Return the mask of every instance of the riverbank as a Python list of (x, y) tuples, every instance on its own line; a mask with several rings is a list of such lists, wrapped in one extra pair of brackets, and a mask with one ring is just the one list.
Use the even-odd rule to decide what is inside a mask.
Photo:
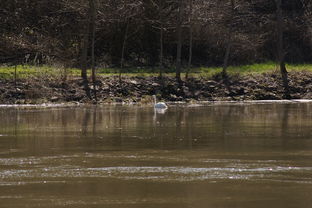
[[(148, 103), (152, 102), (151, 95), (156, 94), (159, 99), (170, 102), (184, 101), (187, 102), (212, 101), (234, 101), (257, 100), (281, 100), (285, 97), (281, 78), (278, 72), (269, 72), (271, 73), (251, 74), (243, 75), (235, 74), (230, 76), (226, 83), (219, 74), (209, 77), (199, 77), (186, 80), (179, 84), (177, 84), (174, 77), (164, 77), (161, 79), (157, 77), (141, 76), (123, 76), (121, 82), (117, 76), (99, 76), (96, 85), (97, 103)], [(0, 104), (30, 104), (53, 103), (66, 103), (70, 102), (79, 103), (95, 103), (93, 86), (90, 84), (92, 98), (90, 100), (86, 95), (82, 81), (79, 77), (71, 77), (66, 80), (54, 77), (46, 77), (30, 77), (22, 79), (0, 79)], [(312, 99), (312, 72), (304, 71), (289, 72), (289, 80), (291, 99)]]

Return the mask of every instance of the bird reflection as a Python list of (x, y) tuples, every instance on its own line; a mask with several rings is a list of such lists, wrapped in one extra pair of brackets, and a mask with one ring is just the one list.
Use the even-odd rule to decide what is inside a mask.
[(168, 108), (164, 109), (155, 108), (154, 111), (155, 114), (165, 114), (167, 110), (167, 109)]
[(167, 108), (162, 109), (160, 108), (154, 108), (154, 112), (153, 119), (154, 124), (160, 123), (157, 121), (157, 115), (164, 115), (166, 113), (167, 109)]

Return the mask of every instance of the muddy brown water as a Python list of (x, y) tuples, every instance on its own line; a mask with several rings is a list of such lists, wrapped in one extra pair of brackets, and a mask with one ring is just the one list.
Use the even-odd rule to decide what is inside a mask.
[(0, 207), (12, 208), (27, 207), (54, 207), (161, 208), (226, 208), (230, 207), (245, 208), (271, 207), (278, 208), (312, 208), (312, 103), (260, 103), (256, 104), (229, 104), (198, 106), (172, 106), (165, 112), (156, 112), (150, 107), (126, 106), (34, 108), (0, 107)]

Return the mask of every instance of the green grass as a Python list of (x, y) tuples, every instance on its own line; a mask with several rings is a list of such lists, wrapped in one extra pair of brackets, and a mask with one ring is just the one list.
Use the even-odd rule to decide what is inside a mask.
[[(275, 70), (276, 68), (276, 64), (274, 63), (263, 63), (259, 64), (246, 65), (238, 66), (229, 66), (227, 70), (230, 73), (239, 73), (243, 74), (258, 73), (263, 73)], [(222, 67), (213, 67), (211, 68), (199, 68), (198, 71), (200, 73), (207, 73), (214, 74), (219, 73), (222, 71)], [(311, 67), (312, 69), (312, 64)]]
[[(17, 65), (16, 68), (16, 74), (17, 78), (28, 78), (33, 76), (60, 77), (67, 75), (68, 76), (80, 76), (80, 70), (75, 68), (68, 68), (48, 66), (39, 66), (21, 65)], [(268, 72), (273, 71), (278, 69), (275, 63), (271, 62), (266, 63), (256, 64), (249, 65), (235, 66), (228, 67), (228, 73), (252, 74), (256, 74)], [(122, 76), (157, 76), (160, 69), (154, 68), (146, 68), (138, 67), (136, 68), (128, 68), (122, 69)], [(208, 77), (221, 72), (223, 67), (198, 67), (191, 69), (191, 75), (196, 77), (197, 76), (203, 76)], [(0, 66), (0, 78), (15, 78), (15, 66)], [(312, 71), (312, 64), (287, 64), (286, 66), (288, 71)], [(107, 76), (118, 75), (121, 69), (115, 68), (98, 68), (96, 73), (100, 75)], [(166, 76), (174, 76), (174, 69), (166, 69)], [(90, 76), (90, 70), (88, 70)]]
[(14, 78), (16, 73), (16, 78), (28, 78), (34, 76), (39, 76), (37, 77), (44, 76), (48, 76), (55, 77), (62, 76), (66, 74), (74, 76), (79, 76), (80, 74), (80, 70), (76, 69), (65, 69), (61, 67), (43, 66), (37, 66), (23, 65), (19, 65), (17, 66), (0, 66), (0, 78)]
[[(231, 74), (239, 73), (240, 74), (258, 74), (275, 71), (279, 70), (279, 67), (273, 62), (266, 62), (268, 63), (253, 64), (249, 65), (233, 66), (228, 67), (227, 72)], [(222, 67), (202, 67), (200, 68), (196, 68), (192, 69), (192, 72), (195, 73), (202, 74), (206, 76), (211, 76), (218, 73), (222, 72)], [(286, 64), (286, 67), (288, 71), (311, 71), (312, 73), (312, 64)]]

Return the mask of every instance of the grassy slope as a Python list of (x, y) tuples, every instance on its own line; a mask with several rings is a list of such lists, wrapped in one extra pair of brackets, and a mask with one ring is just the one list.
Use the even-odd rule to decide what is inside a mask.
[[(17, 78), (28, 78), (32, 76), (43, 76), (60, 77), (65, 76), (66, 73), (69, 76), (80, 76), (80, 70), (72, 68), (70, 69), (65, 69), (61, 67), (41, 66), (40, 67), (34, 66), (24, 66), (18, 65), (16, 69)], [(270, 72), (276, 70), (277, 68), (275, 63), (261, 63), (263, 64), (258, 64), (238, 66), (232, 66), (228, 68), (228, 72), (231, 73), (249, 74)], [(157, 76), (158, 69), (138, 68), (131, 68), (129, 69), (124, 69), (123, 71), (128, 73), (121, 73), (125, 76)], [(211, 76), (222, 71), (222, 67), (200, 67), (191, 69), (191, 74), (194, 76)], [(15, 66), (0, 66), (0, 78), (14, 78), (15, 74)], [(292, 65), (288, 64), (287, 67), (288, 71), (301, 71), (303, 70), (312, 71), (312, 64), (304, 64)], [(96, 70), (99, 75), (107, 75), (105, 76), (115, 75), (119, 73), (119, 69), (105, 68), (101, 68)], [(170, 72), (165, 75), (174, 75), (174, 72)], [(90, 70), (87, 71), (90, 73)], [(170, 70), (169, 71), (174, 71)]]

